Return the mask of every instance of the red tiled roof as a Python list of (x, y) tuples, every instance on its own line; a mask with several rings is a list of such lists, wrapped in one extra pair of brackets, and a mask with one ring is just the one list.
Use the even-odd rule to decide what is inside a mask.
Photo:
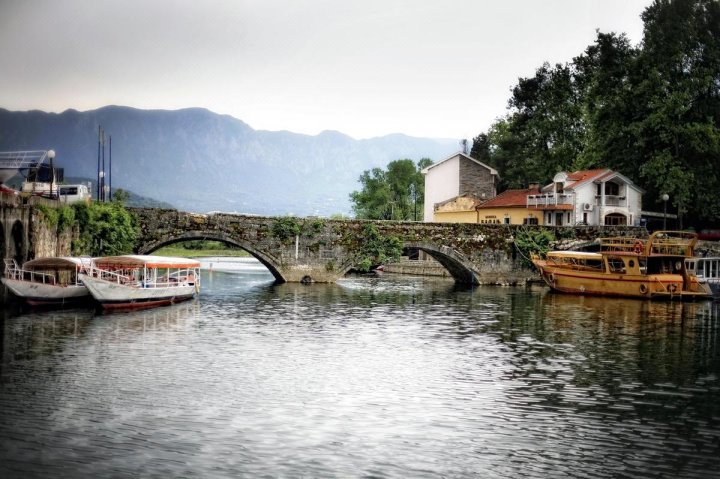
[(568, 174), (567, 179), (574, 182), (582, 182), (599, 175), (602, 173), (606, 173), (610, 170), (603, 168), (602, 169), (584, 170), (576, 171)]
[(533, 194), (538, 194), (538, 188), (531, 188), (529, 189), (514, 189), (505, 191), (484, 203), (476, 207), (476, 209), (503, 207), (525, 207), (527, 204), (527, 196)]

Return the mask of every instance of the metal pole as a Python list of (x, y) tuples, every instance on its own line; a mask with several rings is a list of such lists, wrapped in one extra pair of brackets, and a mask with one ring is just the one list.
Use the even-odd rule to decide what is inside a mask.
[(102, 184), (101, 191), (102, 197), (102, 201), (105, 201), (105, 190), (104, 185), (105, 187), (105, 135), (103, 130), (102, 139), (102, 180), (101, 178)]
[(98, 147), (97, 170), (97, 200), (100, 201), (100, 189), (101, 185), (100, 174), (101, 168), (100, 164), (101, 156), (101, 149), (102, 127), (98, 125)]
[(109, 196), (109, 200), (112, 201), (112, 138), (110, 134), (109, 141), (109, 164), (108, 168), (109, 186), (108, 192)]

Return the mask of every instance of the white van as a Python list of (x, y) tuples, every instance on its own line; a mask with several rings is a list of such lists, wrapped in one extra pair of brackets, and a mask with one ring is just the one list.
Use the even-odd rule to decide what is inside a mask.
[(83, 202), (88, 203), (91, 199), (91, 194), (87, 185), (81, 184), (75, 184), (71, 185), (58, 185), (58, 198), (61, 203), (70, 204), (78, 202)]

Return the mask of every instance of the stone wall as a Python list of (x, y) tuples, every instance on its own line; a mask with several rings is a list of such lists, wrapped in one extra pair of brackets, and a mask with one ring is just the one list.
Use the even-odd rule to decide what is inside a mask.
[[(58, 232), (56, 225), (50, 224), (41, 212), (35, 207), (35, 203), (28, 204), (17, 197), (11, 197), (0, 202), (0, 256), (4, 258), (13, 259), (21, 264), (28, 260), (40, 257), (49, 257), (70, 255), (72, 243), (77, 237), (78, 229), (74, 225)], [(7, 300), (7, 291), (3, 286), (0, 290), (0, 298), (3, 302)], [(4, 274), (4, 264), (0, 262), (0, 266)]]
[(495, 176), (491, 175), (490, 170), (462, 156), (460, 158), (459, 185), (459, 196), (470, 194), (480, 198), (488, 199), (493, 198), (496, 194)]
[(68, 256), (72, 256), (72, 242), (78, 237), (79, 231), (75, 224), (60, 231), (59, 232), (57, 225), (51, 225), (39, 210), (34, 209), (31, 217), (29, 237), (29, 242), (28, 259), (45, 257)]

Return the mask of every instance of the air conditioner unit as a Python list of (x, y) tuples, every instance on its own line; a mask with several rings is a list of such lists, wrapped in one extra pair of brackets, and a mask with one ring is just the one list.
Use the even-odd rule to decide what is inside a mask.
[(584, 203), (583, 208), (584, 211), (592, 211), (594, 205), (590, 203)]

